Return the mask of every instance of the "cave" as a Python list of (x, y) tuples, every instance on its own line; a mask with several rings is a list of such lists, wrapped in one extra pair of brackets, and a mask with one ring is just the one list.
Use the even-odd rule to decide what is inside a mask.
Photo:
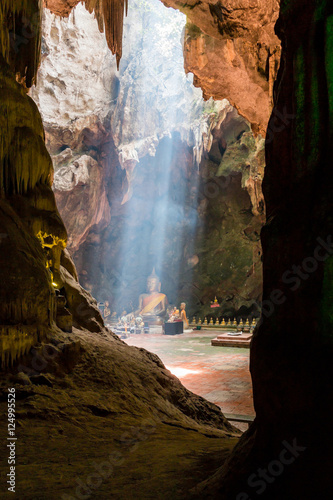
[[(0, 123), (0, 231), (1, 497), (31, 500), (109, 498), (280, 500), (329, 498), (332, 493), (332, 441), (329, 428), (332, 411), (332, 200), (333, 62), (333, 5), (327, 0), (235, 1), (197, 0), (2, 0), (0, 7)], [(226, 418), (225, 410), (185, 387), (155, 353), (122, 341), (105, 318), (99, 304), (107, 302), (115, 316), (132, 309), (150, 273), (157, 271), (171, 305), (186, 301), (189, 315), (222, 321), (218, 314), (212, 315), (211, 301), (216, 295), (226, 316), (255, 319), (249, 357), (255, 419), (243, 433)]]

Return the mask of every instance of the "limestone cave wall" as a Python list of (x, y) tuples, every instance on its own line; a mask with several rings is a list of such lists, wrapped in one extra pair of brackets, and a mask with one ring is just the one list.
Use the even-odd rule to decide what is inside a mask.
[(94, 331), (103, 329), (104, 325), (95, 300), (77, 283), (75, 267), (65, 249), (67, 244), (67, 233), (57, 208), (52, 186), (54, 178), (53, 164), (45, 145), (45, 134), (40, 114), (36, 105), (26, 92), (36, 79), (36, 74), (41, 57), (41, 31), (42, 1), (27, 2), (23, 0), (14, 3), (2, 2), (0, 9), (1, 33), (1, 124), (0, 153), (1, 157), (0, 190), (2, 215), (1, 220), (1, 357), (2, 366), (12, 365), (21, 355), (29, 351), (32, 345), (56, 331), (59, 318), (55, 289), (59, 289), (66, 297), (68, 309), (66, 313), (71, 317), (74, 325), (87, 327)]
[[(266, 142), (266, 165), (263, 189), (267, 208), (267, 222), (262, 231), (263, 257), (263, 312), (260, 326), (255, 334), (251, 348), (251, 372), (253, 381), (254, 401), (257, 416), (253, 426), (242, 438), (222, 470), (197, 490), (198, 495), (207, 498), (266, 498), (270, 500), (301, 498), (328, 498), (333, 487), (330, 476), (332, 440), (325, 424), (332, 414), (331, 384), (332, 378), (332, 314), (331, 291), (332, 175), (330, 166), (332, 154), (332, 26), (333, 12), (331, 2), (321, 1), (302, 2), (296, 1), (282, 1), (276, 31), (282, 42), (281, 65), (274, 88), (274, 108), (267, 130), (276, 130)], [(287, 450), (293, 450), (295, 460), (287, 466), (282, 457)]]
[[(171, 16), (166, 27), (163, 7), (157, 1), (145, 8), (138, 2), (132, 2), (124, 28), (124, 50), (119, 72), (93, 17), (79, 5), (65, 21), (45, 11), (41, 69), (39, 73), (39, 83), (31, 94), (40, 107), (46, 132), (46, 143), (55, 164), (54, 190), (58, 206), (69, 233), (68, 248), (76, 264), (81, 284), (99, 300), (111, 302), (111, 309), (119, 313), (137, 308), (138, 295), (145, 289), (145, 281), (156, 262), (160, 222), (153, 211), (158, 198), (161, 211), (169, 192), (175, 192), (168, 206), (166, 217), (169, 222), (163, 242), (165, 257), (158, 270), (162, 280), (162, 286), (171, 303), (186, 300), (189, 314), (202, 318), (211, 314), (210, 302), (217, 295), (223, 307), (223, 315), (260, 315), (262, 271), (259, 236), (264, 217), (264, 206), (261, 185), (264, 169), (264, 139), (253, 135), (250, 124), (225, 100), (204, 102), (201, 93), (182, 72), (183, 56), (180, 41), (182, 27), (178, 17)], [(128, 233), (134, 245), (125, 258), (131, 265), (124, 272), (123, 235)], [(145, 258), (136, 259), (136, 250), (147, 246)], [(169, 166), (165, 158), (171, 160), (170, 181), (165, 177)], [(148, 30), (149, 23), (154, 25), (154, 30)]]
[[(125, 11), (127, 14), (128, 6), (128, 0), (85, 0), (81, 3), (85, 3), (86, 8), (89, 12), (94, 14), (98, 23), (99, 31), (104, 32), (107, 43), (112, 53), (116, 55), (117, 63), (118, 67), (122, 54), (123, 28), (123, 22)], [(79, 0), (43, 0), (44, 6), (54, 13), (61, 16), (68, 16), (73, 8), (81, 1)]]
[(251, 124), (253, 132), (265, 136), (269, 118), (273, 105), (273, 87), (280, 61), (281, 43), (273, 30), (279, 13), (279, 0), (247, 0), (235, 1), (205, 0), (198, 2), (194, 0), (162, 0), (165, 5), (178, 9), (186, 14), (188, 20), (184, 37), (184, 50), (185, 70), (194, 74), (194, 83), (203, 89), (205, 98), (223, 99), (227, 98), (230, 102)]
[[(266, 142), (267, 163), (264, 187), (268, 219), (262, 234), (264, 298), (267, 308), (253, 342), (251, 353), (251, 368), (257, 419), (242, 438), (224, 467), (196, 490), (197, 498), (266, 498), (270, 500), (328, 498), (332, 489), (331, 470), (332, 439), (329, 426), (332, 414), (331, 386), (332, 332), (331, 236), (332, 230), (332, 87), (332, 3), (325, 0), (305, 2), (283, 0), (276, 30), (282, 41), (282, 62), (274, 92), (274, 112), (271, 118), (272, 140)], [(33, 422), (50, 421), (59, 434), (56, 441), (65, 447), (78, 445), (70, 440), (85, 418), (94, 427), (104, 415), (112, 415), (112, 423), (133, 423), (129, 415), (135, 416), (136, 423), (148, 414), (161, 426), (155, 448), (160, 448), (164, 438), (166, 450), (170, 443), (165, 427), (182, 430), (172, 435), (179, 448), (181, 435), (184, 451), (189, 449), (183, 434), (191, 433), (191, 439), (214, 434), (218, 427), (232, 432), (217, 408), (185, 391), (153, 355), (125, 346), (101, 328), (98, 337), (83, 330), (74, 330), (74, 341), (55, 328), (54, 296), (50, 272), (57, 271), (66, 286), (69, 300), (85, 295), (75, 279), (75, 270), (63, 248), (66, 241), (66, 232), (56, 209), (51, 188), (52, 166), (43, 142), (43, 130), (38, 110), (24, 90), (33, 80), (38, 58), (39, 37), (17, 52), (9, 50), (10, 33), (19, 35), (22, 23), (11, 24), (10, 12), (22, 20), (22, 15), (40, 15), (40, 2), (1, 2), (1, 119), (5, 120), (1, 128), (0, 158), (1, 164), (1, 361), (7, 365), (41, 339), (42, 327), (52, 334), (53, 346), (63, 361), (44, 368), (45, 387), (34, 389), (30, 377), (28, 389), (22, 388), (22, 377), (2, 380), (1, 403), (6, 400), (9, 381), (18, 387), (20, 418), (30, 423), (19, 427), (23, 445)], [(190, 7), (191, 20), (195, 25), (219, 27), (233, 9), (224, 12), (220, 3), (194, 2), (178, 3), (180, 8)], [(104, 387), (106, 400), (86, 401), (81, 415), (75, 412), (78, 399), (74, 387), (84, 387), (87, 380), (92, 384), (94, 397)], [(51, 474), (28, 498), (45, 495), (55, 499)], [(265, 489), (260, 493), (250, 481), (264, 468), (274, 472), (260, 485)], [(276, 464), (285, 454), (287, 449), (295, 459), (276, 474)], [(83, 426), (80, 434), (91, 446), (89, 451), (92, 455), (97, 447)], [(32, 449), (34, 458), (45, 448), (34, 440)], [(210, 438), (201, 442), (204, 453), (211, 445)], [(112, 386), (117, 400), (107, 400)], [(58, 428), (54, 423), (56, 414), (64, 425)], [(43, 468), (33, 467), (39, 480)], [(60, 377), (62, 370), (69, 370), (73, 375)], [(285, 119), (277, 131), (277, 117)], [(63, 492), (69, 491), (70, 483), (67, 478)], [(76, 464), (82, 474), (85, 466)], [(43, 434), (47, 443), (51, 433)], [(127, 416), (118, 419), (120, 410)], [(82, 166), (83, 175), (90, 165)], [(152, 407), (158, 399), (159, 408)]]
[[(18, 40), (23, 24), (40, 16), (41, 2), (18, 1), (0, 4), (1, 33), (0, 78), (0, 347), (1, 372), (0, 393), (1, 416), (0, 435), (4, 442), (8, 436), (8, 423), (3, 420), (8, 418), (8, 388), (15, 389), (16, 399), (15, 412), (25, 459), (17, 465), (17, 495), (31, 500), (39, 496), (55, 499), (72, 491), (76, 477), (87, 472), (85, 446), (90, 460), (99, 460), (96, 439), (100, 439), (103, 429), (109, 429), (103, 439), (102, 456), (118, 447), (120, 431), (125, 438), (129, 429), (143, 429), (142, 441), (150, 440), (156, 429), (156, 450), (164, 440), (167, 449), (171, 435), (178, 450), (181, 440), (183, 453), (187, 452), (188, 431), (198, 436), (203, 452), (210, 446), (210, 436), (230, 448), (238, 433), (226, 420), (219, 408), (186, 390), (154, 354), (127, 345), (105, 328), (95, 300), (79, 284), (75, 266), (66, 248), (68, 236), (57, 208), (53, 191), (54, 170), (50, 154), (47, 150), (41, 115), (34, 101), (27, 93), (27, 89), (36, 76), (33, 71), (39, 58), (36, 48), (41, 47), (40, 30), (33, 33), (34, 51), (8, 44), (8, 40)], [(1, 477), (6, 478), (8, 462), (7, 450), (1, 449)], [(65, 448), (74, 459), (74, 468), (69, 471), (67, 460), (59, 460)], [(81, 161), (81, 174), (83, 179), (94, 163)], [(33, 475), (29, 467), (48, 462)], [(55, 420), (60, 423), (55, 436)], [(175, 452), (171, 452), (171, 461), (175, 461)], [(117, 492), (122, 496), (122, 484)], [(4, 495), (13, 494), (6, 490)], [(99, 183), (98, 174), (94, 180)]]

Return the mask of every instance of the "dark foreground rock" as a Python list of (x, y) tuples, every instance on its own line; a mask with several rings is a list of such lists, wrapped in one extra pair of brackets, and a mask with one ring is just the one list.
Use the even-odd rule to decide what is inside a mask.
[[(158, 357), (142, 349), (127, 346), (111, 333), (97, 334), (75, 329), (71, 335), (58, 332), (50, 344), (41, 344), (3, 379), (0, 389), (1, 437), (5, 442), (7, 429), (5, 423), (8, 387), (16, 387), (17, 449), (17, 498), (29, 500), (82, 498), (80, 494), (90, 498), (107, 499), (190, 498), (190, 489), (220, 465), (238, 440), (238, 432), (224, 418), (219, 408), (187, 390), (181, 384), (164, 366)], [(5, 476), (7, 467), (6, 460), (1, 460), (1, 472)], [(4, 490), (2, 498), (13, 498), (13, 494)], [(1, 457), (5, 459), (5, 452), (1, 449)]]

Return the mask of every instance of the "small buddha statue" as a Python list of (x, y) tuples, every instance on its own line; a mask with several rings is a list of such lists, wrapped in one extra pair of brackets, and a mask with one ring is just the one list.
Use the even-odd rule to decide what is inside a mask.
[(167, 300), (166, 295), (160, 292), (161, 288), (161, 284), (159, 279), (155, 272), (154, 268), (152, 274), (148, 277), (147, 282), (147, 293), (141, 294), (139, 298), (139, 307), (138, 314), (143, 317), (148, 316), (164, 316), (166, 312), (166, 308)]
[(172, 322), (177, 321), (180, 319), (179, 316), (179, 311), (176, 307), (172, 307), (169, 314), (169, 318), (168, 322)]
[(180, 311), (180, 319), (183, 321), (184, 329), (188, 329), (189, 328), (189, 324), (187, 319), (186, 312), (185, 307), (186, 309), (186, 303), (182, 302), (181, 304)]

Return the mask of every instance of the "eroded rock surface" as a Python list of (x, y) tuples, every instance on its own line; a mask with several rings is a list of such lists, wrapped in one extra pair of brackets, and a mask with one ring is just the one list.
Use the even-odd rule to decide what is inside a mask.
[(250, 123), (254, 132), (265, 135), (273, 102), (273, 86), (279, 65), (280, 55), (280, 43), (274, 31), (279, 9), (279, 2), (275, 0), (248, 0), (220, 2), (219, 0), (204, 0), (200, 2), (193, 0), (182, 1), (174, 0), (163, 0), (164, 4), (178, 9), (186, 14), (188, 19), (184, 40), (184, 49), (185, 69), (195, 75), (194, 84), (202, 88), (205, 98), (223, 99), (227, 98)]
[[(188, 498), (189, 490), (210, 471), (215, 469), (223, 462), (238, 439), (239, 433), (223, 416), (219, 408), (185, 389), (176, 377), (169, 372), (157, 356), (142, 349), (128, 346), (110, 333), (94, 334), (80, 327), (70, 335), (54, 331), (51, 341), (36, 345), (31, 353), (20, 359), (20, 372), (3, 374), (0, 386), (0, 411), (5, 414), (8, 386), (16, 389), (16, 416), (17, 432), (20, 437), (20, 451), (24, 458), (17, 469), (16, 491), (27, 500), (45, 497), (56, 500), (66, 495), (74, 498), (83, 491), (91, 491), (100, 499), (110, 498), (110, 489), (115, 499), (132, 498), (134, 483), (136, 498)], [(97, 480), (92, 491), (87, 484), (92, 473)], [(7, 430), (5, 425), (0, 425), (0, 437), (5, 440)], [(4, 491), (3, 499), (11, 498), (12, 492)], [(1, 460), (1, 473), (6, 470), (5, 460)], [(35, 466), (42, 463), (43, 467)]]
[[(57, 307), (56, 288), (65, 292), (65, 284), (69, 293), (74, 287), (72, 304), (84, 309), (84, 326), (91, 327), (96, 331), (96, 320), (100, 331), (104, 329), (103, 321), (91, 296), (78, 286), (71, 287), (71, 277), (62, 272), (61, 263), (68, 264), (68, 260), (61, 258), (67, 243), (67, 232), (57, 208), (54, 193), (51, 188), (54, 178), (54, 170), (51, 158), (44, 141), (45, 137), (42, 120), (36, 104), (25, 92), (35, 75), (31, 72), (39, 57), (40, 42), (37, 29), (27, 38), (30, 42), (23, 43), (21, 38), (17, 38), (17, 45), (10, 48), (16, 52), (14, 59), (11, 51), (7, 52), (5, 43), (1, 46), (3, 56), (0, 55), (1, 122), (0, 143), (0, 199), (1, 206), (0, 227), (0, 247), (1, 296), (0, 317), (1, 326), (0, 355), (2, 367), (10, 366), (39, 340), (45, 339), (57, 329)], [(29, 6), (16, 4), (11, 7), (7, 3), (1, 6), (1, 41), (6, 39), (6, 30), (13, 29), (10, 13), (13, 6), (17, 15), (16, 38), (22, 33), (22, 15), (32, 15), (34, 24), (38, 21), (40, 2), (32, 2)], [(73, 315), (79, 327), (81, 320), (74, 309), (67, 314)], [(30, 41), (36, 48), (32, 58)]]
[(83, 155), (67, 166), (61, 167), (56, 171), (53, 185), (58, 205), (64, 219), (68, 221), (67, 228), (69, 235), (68, 243), (72, 252), (77, 251), (80, 245), (84, 243), (86, 237), (93, 226), (98, 224), (101, 229), (110, 222), (110, 209), (104, 184), (104, 177), (101, 168), (93, 158), (87, 155)]
[[(135, 308), (156, 257), (161, 219), (157, 218), (156, 202), (167, 207), (167, 225), (164, 252), (165, 258), (158, 271), (161, 275), (164, 290), (171, 302), (187, 300), (189, 313), (204, 316), (211, 313), (210, 302), (217, 293), (224, 312), (233, 315), (242, 308), (244, 314), (259, 310), (261, 290), (261, 252), (258, 238), (265, 213), (261, 185), (264, 168), (263, 140), (253, 136), (249, 125), (226, 100), (204, 103), (201, 93), (183, 73), (183, 56), (180, 42), (184, 21), (181, 15), (166, 11), (157, 1), (143, 7), (139, 2), (132, 2), (124, 30), (124, 52), (119, 73), (95, 20), (79, 5), (66, 21), (45, 13), (44, 20), (43, 62), (40, 72), (40, 83), (32, 95), (41, 108), (46, 131), (47, 146), (52, 155), (56, 171), (54, 187), (59, 208), (69, 232), (69, 247), (78, 268), (81, 283), (100, 300), (108, 300), (117, 313)], [(128, 233), (135, 243), (124, 261), (124, 235)], [(138, 260), (135, 246), (146, 249), (146, 255)], [(213, 230), (208, 233), (204, 231), (205, 224)]]
[[(202, 478), (207, 457), (216, 466), (236, 442), (238, 433), (227, 421), (219, 408), (186, 390), (155, 355), (126, 345), (105, 328), (95, 300), (80, 286), (72, 260), (66, 251), (67, 233), (56, 206), (52, 189), (53, 165), (44, 143), (44, 135), (41, 117), (35, 104), (25, 91), (27, 80), (20, 85), (15, 78), (15, 69), (1, 59), (0, 76), (1, 102), (0, 169), (0, 356), (2, 372), (0, 394), (1, 416), (8, 418), (8, 388), (15, 389), (15, 431), (20, 437), (20, 458), (17, 468), (16, 495), (27, 500), (45, 497), (55, 500), (66, 494), (80, 497), (82, 492), (76, 480), (93, 470), (95, 461), (110, 467), (125, 465), (119, 469), (119, 484), (115, 487), (113, 475), (99, 477), (98, 498), (109, 498), (111, 489), (115, 497), (124, 498), (124, 483), (133, 483), (132, 473), (140, 477), (142, 499), (153, 491), (175, 497), (174, 493), (182, 497), (198, 479), (192, 465)], [(72, 153), (66, 149), (57, 158), (55, 176), (61, 189), (91, 188), (87, 199), (97, 199), (100, 186), (99, 167), (92, 155)], [(66, 334), (56, 325), (55, 287), (64, 295), (57, 299), (62, 308), (66, 305), (72, 315), (74, 326), (72, 333)], [(8, 475), (8, 455), (1, 450), (1, 477)], [(14, 3), (20, 18), (27, 12), (25, 1)], [(173, 469), (181, 454), (185, 461), (181, 472), (175, 475)], [(2, 438), (8, 437), (8, 422), (2, 419), (0, 427)], [(204, 458), (185, 458), (197, 447)], [(6, 488), (2, 496), (7, 499), (14, 494)], [(142, 455), (152, 459), (154, 471)], [(22, 58), (26, 68), (34, 61)], [(69, 167), (67, 172), (62, 171), (64, 161)], [(97, 134), (87, 134), (92, 142)], [(136, 455), (138, 444), (144, 444)], [(9, 26), (0, 24), (0, 30)]]
[[(123, 29), (123, 21), (125, 13), (128, 9), (128, 0), (82, 0), (82, 2), (90, 13), (94, 13), (97, 20), (100, 32), (104, 32), (107, 43), (112, 53), (116, 55), (118, 68), (122, 53)], [(43, 4), (54, 13), (61, 16), (68, 16), (72, 8), (76, 6), (80, 0), (43, 0)]]

